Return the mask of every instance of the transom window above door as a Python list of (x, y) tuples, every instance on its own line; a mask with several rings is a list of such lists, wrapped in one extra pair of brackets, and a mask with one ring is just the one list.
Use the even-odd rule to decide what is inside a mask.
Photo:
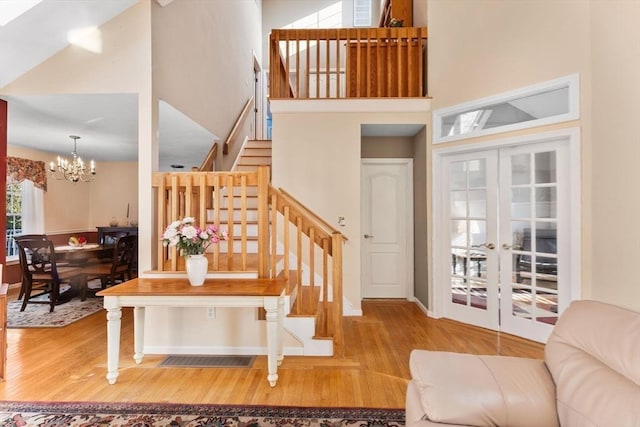
[(434, 111), (433, 142), (438, 143), (453, 141), (461, 139), (522, 129), (565, 121), (579, 119), (579, 82), (576, 74), (508, 92), (458, 105)]

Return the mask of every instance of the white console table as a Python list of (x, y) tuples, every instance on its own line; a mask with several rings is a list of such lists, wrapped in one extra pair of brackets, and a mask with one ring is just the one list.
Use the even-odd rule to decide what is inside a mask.
[(283, 317), (285, 281), (272, 279), (207, 279), (203, 286), (191, 286), (187, 279), (145, 278), (137, 278), (98, 292), (97, 296), (104, 296), (104, 307), (107, 311), (107, 379), (110, 384), (114, 384), (118, 376), (122, 307), (134, 307), (134, 359), (137, 364), (142, 363), (143, 355), (145, 308), (154, 306), (161, 307), (263, 307), (266, 311), (267, 355), (268, 374), (267, 379), (273, 388), (278, 380), (277, 368), (283, 360)]

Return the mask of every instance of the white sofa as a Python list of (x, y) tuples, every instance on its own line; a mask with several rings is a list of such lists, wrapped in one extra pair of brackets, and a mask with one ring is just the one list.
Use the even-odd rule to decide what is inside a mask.
[(546, 345), (544, 360), (499, 356), (487, 356), (419, 350), (413, 350), (410, 357), (411, 380), (408, 387), (406, 399), (406, 427), (464, 426), (493, 427), (640, 427), (640, 313), (611, 305), (593, 301), (575, 301), (563, 312)]

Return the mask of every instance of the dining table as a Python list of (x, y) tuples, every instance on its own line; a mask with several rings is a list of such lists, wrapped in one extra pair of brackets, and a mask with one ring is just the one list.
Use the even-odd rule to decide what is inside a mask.
[[(55, 255), (57, 263), (63, 263), (69, 267), (74, 267), (80, 270), (93, 262), (102, 259), (111, 259), (111, 255), (114, 247), (112, 244), (103, 245), (96, 243), (87, 243), (82, 245), (62, 245), (54, 246)], [(75, 281), (67, 291), (61, 293), (59, 297), (61, 303), (67, 302), (74, 297), (79, 296), (81, 300), (85, 300), (90, 290), (85, 276), (81, 275), (82, 279)]]
[(68, 262), (71, 265), (81, 266), (87, 263), (91, 258), (103, 258), (113, 249), (113, 245), (103, 245), (96, 243), (85, 243), (87, 244), (77, 246), (69, 245), (60, 245), (54, 247), (57, 259)]

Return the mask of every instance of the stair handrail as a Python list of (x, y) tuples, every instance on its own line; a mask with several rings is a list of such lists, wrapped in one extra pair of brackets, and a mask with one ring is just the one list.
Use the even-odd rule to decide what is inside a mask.
[(214, 142), (211, 147), (200, 167), (198, 171), (215, 171), (215, 162), (217, 157), (218, 147), (218, 143)]
[(248, 116), (248, 114), (252, 109), (254, 101), (254, 96), (251, 96), (246, 102), (231, 131), (229, 135), (225, 141), (223, 145), (223, 154), (225, 155), (229, 154), (230, 148), (237, 139), (238, 141), (239, 132)]
[(291, 203), (296, 205), (302, 210), (316, 222), (323, 226), (328, 232), (328, 234), (338, 233), (343, 234), (343, 240), (348, 242), (348, 238), (342, 233), (336, 229), (306, 206), (292, 195), (282, 188), (277, 188), (281, 194), (288, 199)]
[[(246, 102), (242, 110), (232, 128), (229, 135), (223, 145), (223, 154), (226, 155), (228, 154), (232, 145), (238, 139), (239, 132), (248, 116), (248, 112), (250, 111), (254, 101), (254, 96), (251, 96)], [(201, 171), (211, 171), (215, 170), (215, 162), (217, 157), (218, 147), (217, 142), (214, 142), (211, 148), (207, 154), (199, 169)]]

